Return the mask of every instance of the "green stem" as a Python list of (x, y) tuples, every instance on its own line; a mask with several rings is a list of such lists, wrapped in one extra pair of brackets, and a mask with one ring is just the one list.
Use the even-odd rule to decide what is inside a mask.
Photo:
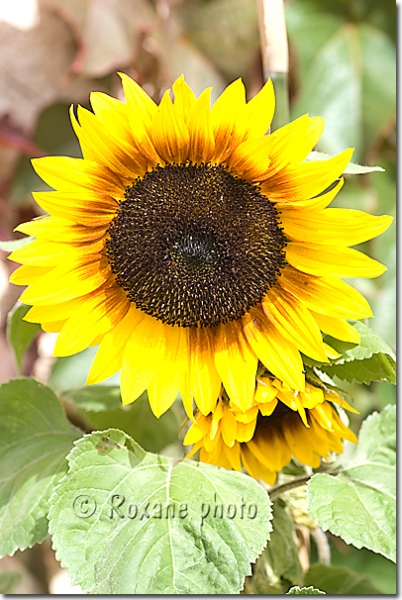
[(286, 483), (275, 486), (268, 492), (269, 498), (273, 501), (285, 492), (286, 492), (294, 488), (299, 487), (307, 483), (310, 479), (312, 475), (306, 475), (294, 479)]

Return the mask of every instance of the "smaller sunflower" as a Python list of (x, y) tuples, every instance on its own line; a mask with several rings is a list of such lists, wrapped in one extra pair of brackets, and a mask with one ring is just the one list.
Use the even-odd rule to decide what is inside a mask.
[(244, 413), (221, 397), (212, 412), (206, 416), (199, 412), (184, 439), (184, 445), (194, 445), (187, 456), (191, 456), (200, 450), (200, 461), (239, 471), (243, 467), (255, 480), (260, 478), (270, 485), (274, 484), (278, 472), (291, 461), (292, 456), (302, 463), (315, 468), (319, 467), (322, 458), (328, 459), (330, 452), (343, 453), (342, 439), (355, 443), (358, 441), (355, 435), (342, 421), (333, 404), (339, 405), (350, 412), (358, 412), (334, 391), (320, 388), (307, 382), (304, 392), (294, 391), (277, 379), (262, 377), (258, 382), (252, 406)]

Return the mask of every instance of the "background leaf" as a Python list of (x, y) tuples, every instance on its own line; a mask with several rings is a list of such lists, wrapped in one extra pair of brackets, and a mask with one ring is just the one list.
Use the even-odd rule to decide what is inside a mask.
[(320, 369), (332, 377), (336, 376), (340, 379), (345, 379), (350, 382), (355, 381), (368, 384), (372, 381), (378, 381), (385, 380), (391, 383), (396, 383), (396, 366), (394, 353), (390, 347), (383, 341), (381, 337), (361, 322), (355, 322), (353, 325), (360, 335), (360, 345), (354, 345), (336, 340), (327, 336), (326, 341), (339, 352), (343, 355), (333, 362), (329, 365), (321, 365)]
[(346, 147), (355, 147), (354, 160), (360, 161), (364, 155), (364, 151), (373, 144), (381, 128), (392, 119), (395, 113), (396, 77), (396, 58), (393, 40), (373, 23), (364, 22), (365, 14), (353, 14), (352, 3), (314, 0), (306, 0), (302, 2), (288, 2), (286, 9), (288, 32), (300, 62), (298, 94), (291, 111), (293, 119), (305, 113), (324, 116), (326, 123), (325, 133), (318, 146), (323, 151), (336, 154)]
[(341, 458), (342, 464), (336, 476), (325, 474), (315, 474), (308, 484), (308, 504), (311, 515), (319, 524), (324, 531), (328, 530), (341, 537), (347, 543), (360, 548), (364, 546), (394, 561), (396, 553), (396, 441), (395, 437), (396, 421), (395, 406), (388, 406), (380, 413), (374, 413), (365, 420), (360, 433), (358, 446), (350, 450)]
[(185, 414), (181, 403), (177, 402), (165, 413), (158, 420), (151, 411), (146, 392), (132, 404), (123, 407), (121, 397), (119, 386), (97, 385), (63, 392), (63, 398), (74, 405), (89, 424), (95, 429), (119, 428), (129, 435), (146, 450), (152, 452), (159, 452), (168, 446), (177, 442), (180, 457), (184, 455), (184, 450), (182, 445), (179, 441), (180, 428), (185, 418)]
[(264, 556), (271, 566), (273, 572), (277, 577), (285, 579), (291, 583), (301, 585), (303, 581), (303, 572), (299, 561), (297, 544), (294, 523), (285, 504), (282, 500), (277, 500), (273, 505), (273, 530), (271, 534), (271, 538), (264, 552)]
[(380, 592), (367, 577), (364, 577), (352, 571), (346, 567), (338, 567), (319, 564), (311, 566), (305, 577), (305, 584), (317, 586), (327, 594), (351, 595), (370, 594), (374, 594), (378, 595)]
[(81, 434), (67, 422), (59, 400), (50, 389), (31, 379), (16, 379), (0, 386), (0, 459), (2, 467), (0, 473), (0, 555), (13, 554), (16, 549), (24, 549), (44, 539), (48, 531), (47, 515), (49, 507), (49, 498), (55, 485), (67, 470), (66, 456), (71, 449), (73, 441)]
[[(73, 584), (79, 584), (86, 593), (235, 593), (243, 587), (243, 579), (250, 571), (250, 564), (262, 551), (271, 530), (271, 511), (268, 496), (260, 486), (248, 476), (193, 461), (176, 461), (144, 452), (128, 435), (116, 430), (89, 434), (79, 441), (69, 457), (69, 471), (51, 497), (50, 528), (58, 558), (66, 568)], [(178, 513), (172, 516), (173, 505)], [(215, 509), (221, 505), (224, 512)]]
[(18, 586), (22, 580), (22, 576), (20, 572), (16, 571), (4, 571), (0, 573), (0, 594), (12, 594)]
[(13, 350), (18, 370), (21, 374), (22, 368), (23, 358), (37, 333), (41, 330), (40, 325), (24, 321), (23, 318), (31, 307), (18, 303), (17, 303), (9, 314), (8, 316), (7, 329), (7, 338), (9, 343)]

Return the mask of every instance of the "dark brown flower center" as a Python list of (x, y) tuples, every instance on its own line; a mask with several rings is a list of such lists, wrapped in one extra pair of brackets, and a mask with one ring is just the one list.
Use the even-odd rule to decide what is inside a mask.
[(278, 214), (273, 204), (260, 192), (258, 187), (233, 175), (223, 165), (187, 164), (158, 166), (126, 189), (125, 197), (108, 229), (107, 256), (118, 283), (126, 290), (128, 298), (141, 310), (167, 324), (185, 327), (211, 327), (240, 318), (262, 300), (267, 291), (275, 282), (284, 263), (285, 238), (279, 226)]

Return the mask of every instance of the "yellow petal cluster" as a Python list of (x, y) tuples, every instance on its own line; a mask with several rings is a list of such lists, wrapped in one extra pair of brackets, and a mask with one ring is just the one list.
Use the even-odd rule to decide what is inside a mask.
[(278, 380), (263, 376), (258, 382), (252, 405), (246, 412), (242, 412), (235, 406), (221, 398), (210, 414), (206, 416), (199, 412), (185, 436), (184, 445), (194, 445), (188, 456), (192, 456), (200, 449), (200, 461), (239, 471), (243, 468), (255, 479), (261, 479), (270, 485), (274, 484), (278, 472), (294, 457), (300, 462), (315, 468), (319, 467), (322, 458), (327, 459), (331, 452), (342, 453), (342, 438), (357, 444), (357, 439), (353, 432), (344, 424), (333, 404), (352, 412), (358, 412), (334, 391), (307, 383), (303, 392), (293, 390)]

